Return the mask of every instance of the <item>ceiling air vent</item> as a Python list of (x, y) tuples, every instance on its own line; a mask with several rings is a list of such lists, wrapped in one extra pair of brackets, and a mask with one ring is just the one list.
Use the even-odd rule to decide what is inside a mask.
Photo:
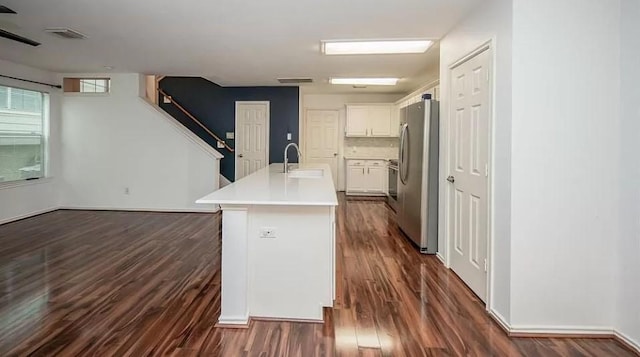
[(85, 35), (77, 31), (67, 28), (49, 28), (44, 31), (46, 32), (59, 37), (67, 39), (85, 39), (86, 37)]
[(298, 84), (311, 83), (314, 81), (310, 78), (278, 78), (278, 81), (282, 84)]

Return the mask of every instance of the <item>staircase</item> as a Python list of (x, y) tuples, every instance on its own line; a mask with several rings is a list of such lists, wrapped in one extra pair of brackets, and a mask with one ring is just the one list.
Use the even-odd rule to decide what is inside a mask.
[[(221, 161), (220, 188), (227, 185), (232, 181), (226, 177), (234, 177), (233, 173), (223, 171), (224, 164), (230, 160), (234, 160), (234, 148), (230, 145), (201, 120), (184, 107), (179, 100), (175, 99), (172, 95), (162, 88), (162, 81), (167, 77), (150, 75), (146, 77), (146, 96), (149, 101), (159, 107), (212, 148), (219, 151), (222, 151), (223, 157)], [(203, 79), (208, 87), (210, 85), (217, 86), (213, 83)]]

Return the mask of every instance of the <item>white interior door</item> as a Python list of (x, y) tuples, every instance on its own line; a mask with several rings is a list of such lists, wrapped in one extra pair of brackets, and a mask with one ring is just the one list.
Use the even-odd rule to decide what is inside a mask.
[(334, 182), (334, 186), (337, 190), (338, 158), (339, 128), (339, 111), (335, 110), (307, 110), (306, 113), (304, 143), (303, 153), (306, 163), (320, 163), (327, 164), (331, 167), (332, 177)]
[(235, 179), (238, 180), (268, 165), (269, 129), (269, 102), (236, 102), (235, 127), (235, 140), (236, 144), (235, 151), (236, 156), (235, 165)]
[(449, 223), (448, 230), (451, 267), (460, 277), (482, 300), (486, 301), (487, 287), (488, 207), (488, 196), (489, 119), (490, 77), (489, 67), (490, 51), (486, 50), (451, 70), (451, 105), (449, 119), (449, 146), (448, 150), (449, 172)]

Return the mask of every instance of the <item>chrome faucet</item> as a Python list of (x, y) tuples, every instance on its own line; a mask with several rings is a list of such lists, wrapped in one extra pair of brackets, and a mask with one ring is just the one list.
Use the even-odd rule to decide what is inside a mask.
[(300, 158), (301, 154), (300, 150), (297, 144), (292, 142), (287, 145), (284, 150), (284, 172), (285, 174), (288, 173), (289, 169), (288, 164), (288, 157), (287, 152), (288, 154), (288, 149), (292, 146), (296, 148), (298, 158), (298, 162), (300, 162)]

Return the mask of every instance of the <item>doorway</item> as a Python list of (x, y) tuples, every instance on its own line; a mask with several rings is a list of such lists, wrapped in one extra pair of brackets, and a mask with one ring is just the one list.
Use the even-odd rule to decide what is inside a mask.
[(337, 189), (338, 161), (339, 131), (339, 110), (314, 110), (308, 109), (306, 111), (304, 127), (305, 128), (304, 139), (304, 147), (303, 152), (305, 163), (320, 163), (330, 165), (334, 185)]
[(449, 70), (450, 87), (449, 92), (450, 105), (449, 110), (447, 160), (448, 173), (447, 206), (447, 236), (450, 267), (476, 294), (482, 301), (487, 302), (488, 279), (489, 223), (490, 219), (489, 200), (489, 182), (491, 106), (491, 47), (485, 46), (456, 63)]
[(269, 151), (269, 145), (270, 103), (267, 101), (236, 101), (235, 106), (235, 178), (236, 181), (268, 165)]

